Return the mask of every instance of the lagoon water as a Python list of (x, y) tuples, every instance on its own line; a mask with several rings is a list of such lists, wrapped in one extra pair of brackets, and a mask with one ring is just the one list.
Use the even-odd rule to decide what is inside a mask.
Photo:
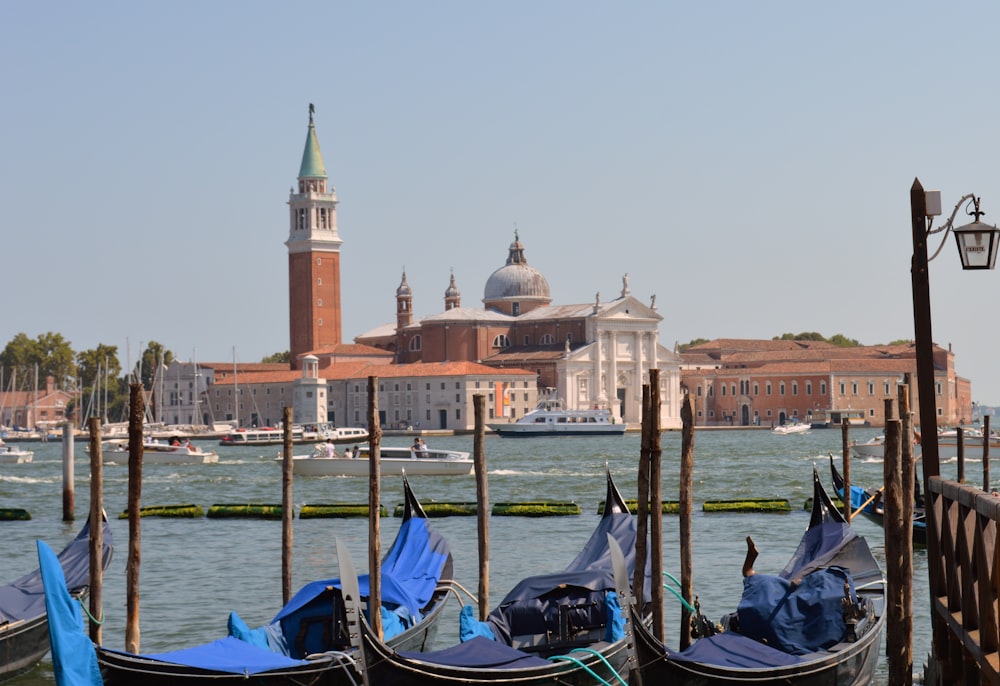
[[(764, 430), (698, 431), (695, 437), (694, 514), (694, 587), (704, 613), (715, 620), (734, 610), (742, 588), (741, 568), (747, 535), (753, 536), (761, 552), (755, 569), (777, 574), (791, 555), (809, 518), (802, 505), (810, 495), (813, 464), (829, 490), (828, 454), (841, 455), (841, 430), (837, 428), (781, 437)], [(224, 636), (228, 614), (234, 609), (253, 627), (270, 621), (281, 604), (281, 521), (143, 518), (140, 584), (140, 645), (143, 652), (173, 650)], [(604, 469), (607, 464), (626, 498), (636, 498), (639, 433), (623, 437), (508, 439), (488, 435), (485, 444), (490, 503), (539, 500), (576, 501), (583, 514), (548, 518), (498, 517), (490, 518), (490, 601), (494, 606), (523, 575), (560, 570), (570, 562), (598, 522), (598, 504), (605, 495)], [(0, 579), (8, 581), (37, 567), (35, 541), (42, 538), (58, 551), (78, 530), (89, 509), (89, 458), (82, 442), (75, 443), (75, 523), (62, 523), (62, 444), (22, 444), (36, 452), (32, 464), (0, 465), (0, 507), (23, 507), (32, 513), (31, 521), (0, 522)], [(281, 502), (281, 464), (276, 459), (279, 448), (222, 447), (206, 440), (202, 445), (220, 452), (219, 464), (191, 466), (145, 466), (141, 505), (199, 504)], [(345, 540), (359, 568), (367, 569), (368, 519), (294, 520), (293, 586), (338, 575), (334, 538)], [(125, 565), (128, 536), (127, 521), (115, 518), (127, 506), (127, 467), (107, 465), (104, 471), (106, 509), (109, 513), (117, 550), (105, 578), (103, 642), (113, 648), (123, 649), (126, 612)], [(474, 594), (478, 587), (477, 529), (475, 517), (433, 518), (432, 525), (452, 543), (457, 581)], [(305, 503), (364, 502), (367, 498), (367, 478), (294, 478), (293, 495), (296, 510)], [(914, 561), (915, 672), (919, 672), (930, 646), (925, 550), (917, 548)], [(475, 477), (411, 477), (411, 485), (421, 501), (476, 501)], [(702, 512), (703, 501), (763, 497), (786, 498), (794, 505), (791, 514), (726, 514)], [(681, 441), (680, 433), (663, 434), (663, 499), (676, 501)], [(664, 516), (664, 570), (679, 577), (677, 516)], [(852, 461), (852, 480), (855, 485), (881, 485), (882, 461)], [(438, 632), (437, 648), (457, 642), (459, 604), (453, 600)], [(885, 557), (882, 529), (859, 517), (855, 527), (868, 539), (879, 561)], [(665, 614), (667, 643), (678, 644), (680, 607), (667, 592)], [(20, 686), (54, 683), (49, 657), (37, 669), (8, 683)], [(387, 476), (382, 482), (382, 503), (391, 510), (402, 501), (401, 480)], [(427, 437), (429, 445), (472, 451), (473, 436)], [(390, 516), (380, 522), (383, 553), (392, 542), (400, 521)], [(852, 429), (852, 437), (863, 441), (878, 433), (875, 429)], [(975, 482), (979, 461), (968, 460), (969, 481)], [(385, 437), (384, 445), (407, 445), (406, 437)], [(884, 684), (886, 671), (883, 656), (879, 678)]]

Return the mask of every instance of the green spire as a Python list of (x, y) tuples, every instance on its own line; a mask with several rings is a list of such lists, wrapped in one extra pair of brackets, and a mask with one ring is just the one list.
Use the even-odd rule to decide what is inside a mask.
[(299, 174), (299, 178), (327, 178), (327, 175), (318, 142), (313, 121), (314, 105), (310, 102), (309, 109), (309, 127)]

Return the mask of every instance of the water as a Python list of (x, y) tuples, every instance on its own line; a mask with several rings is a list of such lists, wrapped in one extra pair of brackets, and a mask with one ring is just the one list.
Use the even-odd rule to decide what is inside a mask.
[[(714, 619), (734, 610), (742, 589), (741, 571), (747, 534), (753, 536), (761, 552), (755, 569), (776, 574), (787, 561), (809, 520), (803, 504), (811, 494), (812, 466), (817, 465), (825, 486), (829, 484), (828, 453), (840, 454), (841, 432), (835, 429), (781, 437), (759, 430), (698, 432), (695, 441), (693, 548), (695, 589), (705, 614)], [(281, 521), (143, 518), (142, 522), (140, 645), (143, 652), (167, 651), (224, 636), (228, 613), (235, 609), (252, 627), (270, 621), (281, 604)], [(583, 509), (580, 516), (542, 518), (494, 517), (490, 520), (490, 599), (493, 606), (523, 575), (558, 571), (570, 562), (598, 523), (597, 505), (605, 496), (604, 468), (607, 463), (626, 498), (636, 497), (639, 434), (622, 437), (537, 439), (485, 439), (490, 502), (541, 500), (576, 501)], [(75, 462), (77, 523), (62, 523), (62, 444), (31, 444), (35, 461), (25, 465), (0, 465), (0, 506), (26, 508), (34, 519), (26, 522), (1, 522), (0, 580), (10, 580), (36, 567), (35, 539), (43, 539), (58, 551), (76, 533), (89, 509), (89, 458), (78, 441)], [(206, 509), (216, 503), (281, 502), (281, 465), (275, 458), (279, 448), (225, 447), (203, 442), (220, 453), (219, 464), (179, 467), (145, 465), (142, 505), (200, 504)], [(368, 519), (294, 520), (293, 586), (338, 575), (334, 539), (345, 540), (359, 569), (367, 569)], [(104, 645), (123, 649), (126, 612), (125, 569), (128, 523), (115, 517), (127, 507), (127, 467), (105, 467), (105, 501), (117, 547), (104, 583)], [(457, 580), (474, 594), (479, 584), (476, 521), (473, 516), (432, 519), (432, 525), (451, 542)], [(367, 501), (367, 478), (295, 478), (293, 499), (297, 510), (304, 503)], [(416, 496), (423, 501), (476, 501), (475, 477), (410, 477)], [(930, 646), (925, 552), (915, 551), (914, 654), (918, 672)], [(725, 514), (701, 512), (702, 501), (744, 498), (787, 498), (794, 506), (791, 514)], [(681, 434), (663, 435), (663, 498), (677, 500)], [(664, 517), (664, 570), (679, 576), (677, 518)], [(853, 461), (851, 473), (854, 485), (882, 484), (882, 461)], [(457, 642), (459, 605), (452, 600), (438, 634), (438, 648)], [(855, 527), (868, 539), (879, 561), (885, 560), (882, 529), (859, 517)], [(667, 643), (678, 644), (680, 605), (667, 593), (665, 615)], [(24, 686), (54, 682), (48, 657), (39, 668), (9, 683)], [(382, 503), (391, 510), (403, 500), (399, 478), (384, 479)], [(428, 437), (429, 445), (472, 451), (472, 436)], [(400, 520), (391, 517), (381, 520), (382, 551), (391, 544)], [(867, 441), (877, 430), (853, 429), (852, 437)], [(385, 445), (406, 444), (406, 438), (389, 438)], [(979, 464), (969, 460), (972, 481)], [(883, 657), (879, 678), (884, 684), (886, 671)]]

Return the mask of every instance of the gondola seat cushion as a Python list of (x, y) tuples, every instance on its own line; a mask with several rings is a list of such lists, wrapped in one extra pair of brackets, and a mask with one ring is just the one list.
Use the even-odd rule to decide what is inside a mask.
[(807, 575), (797, 584), (782, 577), (762, 574), (754, 574), (744, 579), (744, 592), (737, 611), (739, 630), (744, 635), (765, 643), (774, 648), (796, 655), (819, 651), (840, 642), (847, 632), (843, 614), (844, 587), (848, 585), (851, 596), (855, 599), (853, 583), (847, 570), (839, 567), (829, 567)]

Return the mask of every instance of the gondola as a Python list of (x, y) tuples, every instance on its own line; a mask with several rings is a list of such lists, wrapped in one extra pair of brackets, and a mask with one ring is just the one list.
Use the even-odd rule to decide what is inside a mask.
[[(159, 654), (135, 654), (98, 647), (98, 657), (105, 685), (141, 683), (145, 685), (216, 684), (293, 685), (346, 684), (359, 683), (361, 678), (349, 653), (350, 641), (344, 623), (344, 608), (339, 579), (324, 579), (307, 584), (285, 605), (268, 625), (250, 630), (234, 612), (229, 619), (229, 635), (216, 641), (191, 648)], [(431, 644), (453, 582), (453, 562), (449, 546), (428, 524), (427, 516), (404, 477), (405, 505), (400, 529), (381, 566), (383, 624), (395, 632), (388, 642), (404, 650), (421, 651)], [(361, 581), (367, 595), (367, 574)]]
[[(36, 570), (0, 588), (0, 680), (6, 679), (31, 668), (41, 660), (49, 650), (48, 625), (43, 584), (40, 570)], [(57, 556), (65, 577), (67, 589), (74, 597), (84, 597), (89, 589), (90, 577), (89, 548), (90, 527), (88, 522), (73, 540)], [(110, 562), (113, 551), (113, 538), (108, 524), (104, 521), (102, 561), (105, 569)]]
[[(852, 511), (861, 513), (865, 517), (880, 526), (884, 526), (884, 503), (881, 489), (867, 489), (852, 484), (851, 489)], [(923, 499), (920, 494), (919, 483), (914, 483), (915, 492), (912, 531), (912, 540), (914, 544), (925, 546), (927, 542), (926, 531), (926, 516)], [(843, 477), (836, 468), (834, 458), (831, 453), (830, 458), (830, 465), (834, 491), (839, 497), (843, 498), (844, 484)]]
[(358, 589), (352, 586), (351, 558), (338, 541), (338, 554), (348, 612), (356, 624), (352, 629), (365, 683), (371, 686), (448, 686), (471, 683), (528, 686), (577, 684), (581, 685), (620, 684), (626, 668), (627, 646), (624, 637), (624, 617), (614, 591), (614, 580), (611, 565), (609, 539), (615, 539), (623, 548), (632, 552), (627, 563), (631, 571), (635, 561), (636, 523), (608, 472), (607, 495), (600, 522), (584, 547), (565, 571), (529, 577), (521, 581), (490, 614), (486, 623), (471, 619), (471, 605), (463, 609), (462, 643), (442, 650), (418, 653), (393, 648), (375, 636), (360, 610)]
[(814, 468), (812, 517), (794, 555), (778, 576), (754, 573), (744, 579), (744, 592), (737, 611), (715, 626), (698, 620), (705, 633), (683, 652), (664, 647), (631, 611), (626, 631), (634, 638), (634, 660), (629, 681), (635, 686), (666, 684), (673, 686), (730, 686), (779, 683), (788, 686), (868, 685), (875, 676), (884, 619), (885, 581), (865, 539), (856, 534), (830, 500)]

